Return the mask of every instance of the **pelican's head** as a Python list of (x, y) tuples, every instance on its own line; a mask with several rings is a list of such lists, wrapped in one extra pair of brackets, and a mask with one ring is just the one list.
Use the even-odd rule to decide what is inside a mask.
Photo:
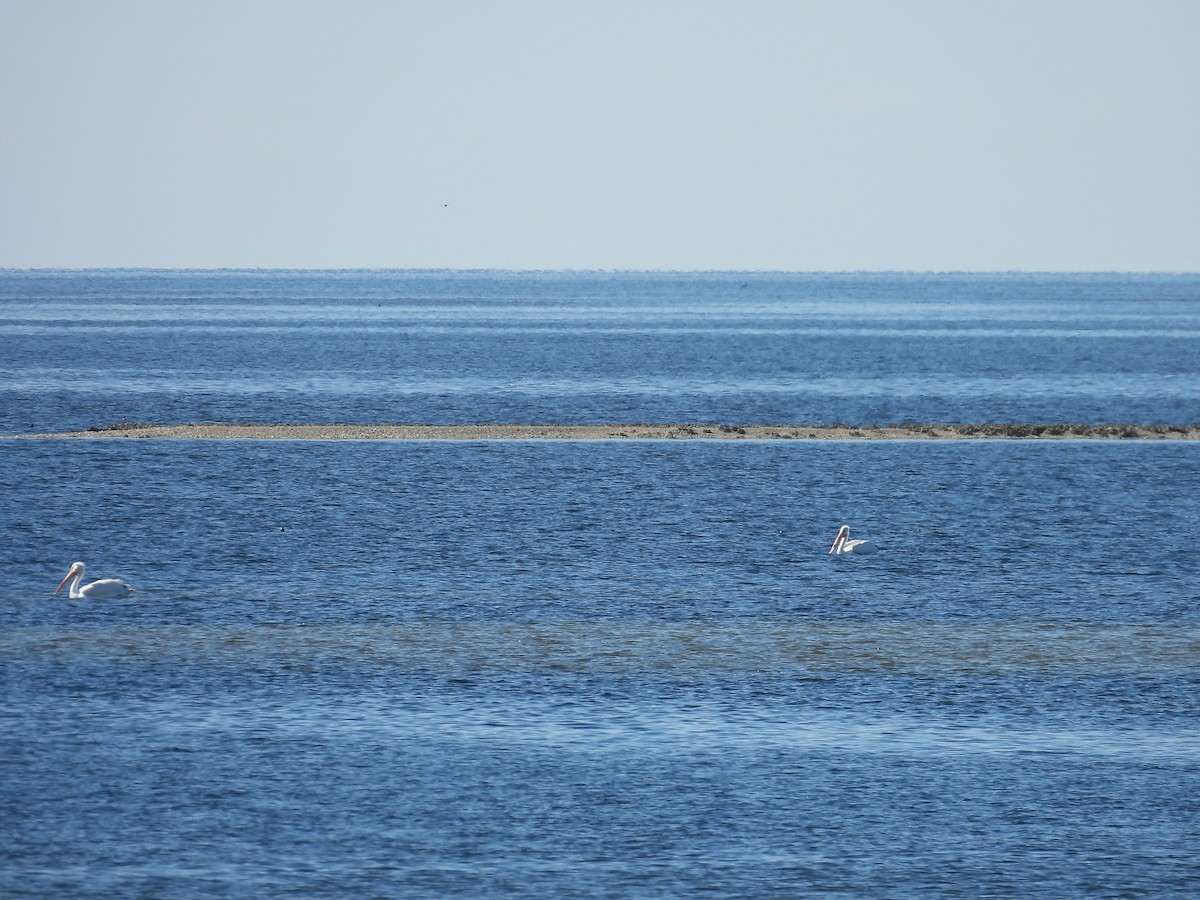
[(842, 542), (848, 538), (849, 532), (849, 527), (846, 525), (842, 525), (839, 529), (833, 543), (830, 548), (827, 555), (834, 553)]
[(54, 592), (55, 596), (69, 580), (77, 574), (82, 575), (85, 567), (83, 562), (74, 562), (71, 566), (68, 572)]

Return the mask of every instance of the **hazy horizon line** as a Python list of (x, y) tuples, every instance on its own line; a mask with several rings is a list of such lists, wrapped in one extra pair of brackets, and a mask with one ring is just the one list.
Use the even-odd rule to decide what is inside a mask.
[(0, 273), (103, 272), (300, 272), (323, 273), (379, 272), (433, 273), (442, 272), (532, 274), (634, 274), (799, 275), (1076, 275), (1198, 276), (1200, 270), (1144, 269), (892, 269), (805, 269), (767, 268), (759, 269), (713, 268), (566, 267), (375, 266), (128, 266), (0, 266)]

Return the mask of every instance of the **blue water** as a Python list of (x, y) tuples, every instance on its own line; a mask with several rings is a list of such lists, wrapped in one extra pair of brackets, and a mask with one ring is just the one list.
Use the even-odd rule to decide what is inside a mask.
[(1200, 421), (1200, 275), (817, 275), (390, 272), (0, 272), (0, 433), (99, 426), (118, 421), (473, 422), (608, 422), (871, 423), (992, 421), (1190, 424)]
[[(6, 897), (537, 896), (1194, 897), (1200, 883), (1200, 445), (1193, 442), (678, 442), (314, 442), (0, 439), (0, 571), (5, 583), (0, 655), (0, 894)], [(855, 421), (853, 409), (894, 401), (909, 411), (878, 419), (1196, 422), (1197, 280), (1103, 276), (812, 276), (195, 273), (4, 273), (3, 430), (37, 432), (123, 420), (362, 421), (392, 421), (754, 421), (753, 404), (814, 404), (761, 421)], [(133, 598), (99, 603), (49, 597), (72, 560), (135, 583)], [(875, 558), (835, 562), (824, 554), (841, 522), (884, 548)], [(1050, 389), (1067, 374), (1103, 385), (1091, 416)], [(824, 365), (871, 386), (855, 397), (818, 377)], [(505, 388), (517, 365), (537, 366), (524, 391)], [(952, 395), (962, 414), (934, 414)]]

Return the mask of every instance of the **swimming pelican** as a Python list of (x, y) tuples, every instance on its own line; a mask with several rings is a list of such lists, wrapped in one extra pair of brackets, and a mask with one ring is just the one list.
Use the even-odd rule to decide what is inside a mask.
[(117, 578), (101, 579), (80, 587), (80, 583), (84, 575), (85, 567), (84, 562), (75, 562), (55, 591), (55, 595), (73, 578), (69, 591), (69, 599), (114, 599), (126, 597), (133, 593), (133, 588), (126, 582)]
[(858, 556), (874, 554), (879, 550), (874, 543), (868, 540), (849, 540), (849, 527), (843, 524), (840, 528), (828, 554), (840, 558), (846, 556)]

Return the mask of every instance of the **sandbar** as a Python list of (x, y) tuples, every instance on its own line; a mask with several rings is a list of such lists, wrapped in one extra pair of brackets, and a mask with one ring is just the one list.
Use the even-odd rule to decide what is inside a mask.
[(245, 424), (231, 423), (157, 424), (121, 422), (78, 431), (8, 435), (13, 438), (261, 440), (444, 440), (467, 441), (560, 440), (592, 441), (599, 440), (886, 440), (1004, 439), (1011, 440), (1199, 440), (1200, 425), (1058, 424), (988, 423), (974, 424), (824, 425), (634, 424)]

